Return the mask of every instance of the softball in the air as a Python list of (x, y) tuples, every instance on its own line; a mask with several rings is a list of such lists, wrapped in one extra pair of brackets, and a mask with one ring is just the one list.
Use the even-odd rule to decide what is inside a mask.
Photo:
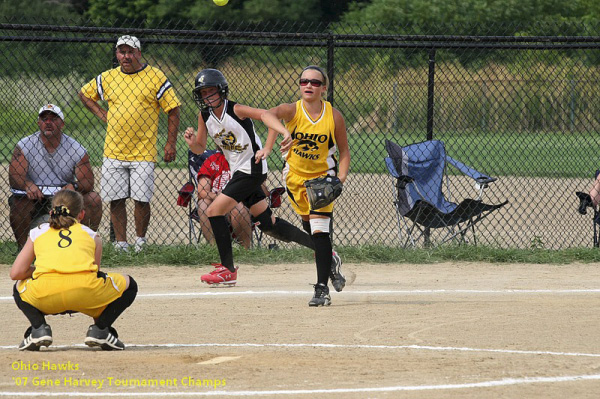
[(230, 0), (213, 0), (214, 3), (218, 6), (225, 6), (228, 2)]

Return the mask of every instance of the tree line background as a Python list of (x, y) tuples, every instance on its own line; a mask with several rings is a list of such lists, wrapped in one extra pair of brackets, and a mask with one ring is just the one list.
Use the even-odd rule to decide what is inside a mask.
[[(221, 21), (224, 25), (242, 22), (257, 24), (265, 22), (323, 22), (331, 24), (340, 23), (371, 23), (397, 26), (400, 31), (409, 27), (411, 32), (421, 30), (425, 33), (432, 29), (437, 31), (439, 26), (451, 24), (457, 27), (453, 34), (478, 34), (477, 29), (485, 28), (487, 34), (494, 34), (489, 29), (490, 25), (502, 27), (503, 33), (507, 25), (514, 27), (514, 34), (524, 33), (538, 35), (558, 34), (563, 35), (574, 33), (563, 30), (568, 22), (596, 23), (600, 21), (600, 2), (596, 0), (575, 0), (566, 2), (561, 0), (355, 0), (230, 0), (225, 7), (218, 7), (210, 0), (32, 0), (24, 8), (21, 0), (5, 0), (0, 2), (0, 15), (3, 19), (26, 23), (29, 18), (39, 18), (41, 10), (46, 21), (66, 19), (80, 23), (107, 24), (111, 26), (126, 26), (133, 21), (140, 22), (148, 28), (160, 27), (165, 21), (180, 20), (190, 28), (199, 29), (213, 25), (215, 21)], [(542, 25), (555, 32), (520, 32), (521, 27), (533, 24)], [(285, 30), (285, 23), (280, 28)]]

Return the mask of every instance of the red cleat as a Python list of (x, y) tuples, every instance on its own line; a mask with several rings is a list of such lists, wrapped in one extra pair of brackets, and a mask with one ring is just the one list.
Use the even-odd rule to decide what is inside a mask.
[(201, 282), (211, 285), (216, 284), (222, 284), (230, 286), (234, 286), (237, 281), (237, 273), (238, 267), (235, 267), (235, 272), (231, 272), (228, 268), (225, 267), (220, 264), (212, 264), (216, 267), (211, 273), (205, 274), (201, 276)]

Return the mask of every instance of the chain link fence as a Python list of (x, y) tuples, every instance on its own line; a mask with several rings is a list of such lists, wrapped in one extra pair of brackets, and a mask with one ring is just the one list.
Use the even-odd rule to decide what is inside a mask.
[[(167, 115), (160, 110), (154, 195), (151, 201), (151, 216), (147, 237), (150, 244), (177, 245), (190, 243), (188, 208), (177, 205), (178, 191), (188, 180), (187, 146), (181, 135), (187, 126), (196, 128), (198, 109), (191, 95), (195, 74), (205, 67), (219, 68), (228, 79), (231, 100), (265, 109), (298, 99), (297, 79), (303, 67), (314, 63), (327, 69), (330, 76), (329, 100), (344, 114), (352, 157), (351, 172), (335, 210), (335, 245), (381, 244), (395, 247), (405, 241), (397, 225), (393, 198), (394, 182), (384, 164), (386, 138), (403, 146), (432, 138), (442, 140), (451, 156), (499, 180), (486, 189), (485, 203), (510, 202), (478, 225), (477, 243), (508, 248), (544, 247), (553, 249), (592, 245), (592, 219), (578, 214), (576, 192), (590, 189), (598, 163), (600, 120), (600, 39), (597, 26), (570, 26), (571, 36), (554, 36), (514, 34), (515, 26), (505, 34), (486, 36), (481, 27), (477, 36), (450, 36), (441, 29), (430, 35), (410, 34), (411, 28), (393, 29), (389, 27), (300, 25), (220, 27), (202, 31), (188, 29), (175, 22), (163, 29), (121, 28), (61, 25), (0, 24), (0, 46), (4, 58), (0, 66), (0, 144), (5, 185), (0, 203), (4, 210), (0, 242), (15, 242), (9, 207), (9, 164), (18, 141), (38, 131), (38, 109), (46, 103), (58, 104), (64, 112), (64, 132), (86, 147), (95, 179), (95, 191), (99, 192), (106, 125), (85, 108), (78, 96), (81, 87), (101, 73), (118, 65), (115, 55), (116, 38), (128, 33), (141, 39), (143, 61), (164, 71), (182, 105), (176, 160), (167, 164), (161, 159), (167, 138)], [(280, 186), (283, 161), (275, 148), (269, 160), (269, 188)], [(109, 204), (104, 202), (99, 231), (107, 240), (111, 234)], [(133, 200), (127, 200), (127, 231), (129, 243), (135, 239)], [(300, 225), (286, 198), (276, 215)], [(470, 196), (473, 191), (471, 184), (456, 178), (460, 188), (456, 200)], [(256, 128), (265, 143), (266, 127), (257, 121)], [(273, 243), (266, 237), (261, 244)]]

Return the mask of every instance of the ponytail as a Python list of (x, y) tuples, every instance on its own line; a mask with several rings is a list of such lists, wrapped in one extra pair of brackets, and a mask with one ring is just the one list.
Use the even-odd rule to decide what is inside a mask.
[(50, 212), (50, 218), (49, 223), (51, 228), (58, 229), (67, 229), (79, 221), (76, 218), (83, 208), (83, 198), (81, 194), (75, 191), (69, 190), (62, 190), (55, 195), (52, 201), (52, 208)]

